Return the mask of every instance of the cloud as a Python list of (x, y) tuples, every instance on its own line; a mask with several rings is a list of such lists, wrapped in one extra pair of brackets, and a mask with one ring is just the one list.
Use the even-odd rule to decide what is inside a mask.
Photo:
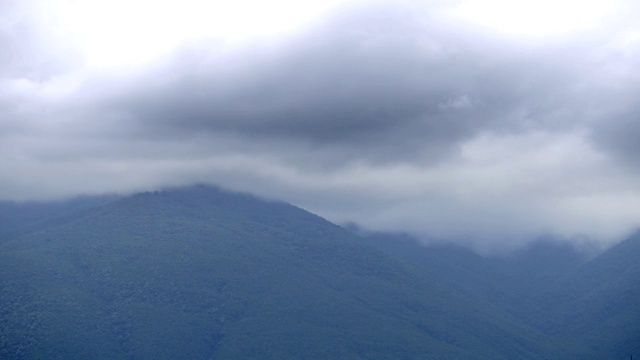
[[(487, 31), (459, 19), (448, 3), (382, 2), (346, 6), (294, 34), (231, 44), (209, 39), (191, 40), (155, 62), (116, 68), (93, 68), (81, 62), (74, 51), (62, 56), (59, 48), (43, 47), (42, 23), (4, 20), (0, 42), (22, 42), (53, 59), (53, 65), (42, 59), (30, 63), (28, 72), (18, 61), (0, 65), (0, 199), (51, 198), (89, 193), (124, 192), (209, 181), (225, 187), (285, 199), (339, 222), (354, 221), (377, 230), (405, 230), (427, 238), (444, 238), (484, 247), (515, 246), (542, 234), (612, 242), (639, 225), (640, 211), (634, 204), (640, 193), (635, 181), (636, 125), (638, 83), (632, 68), (638, 54), (631, 21), (561, 39), (528, 41)], [(36, 19), (29, 8), (13, 10), (16, 19)], [(8, 52), (21, 57), (19, 49)]]
[(568, 75), (549, 68), (538, 59), (521, 58), (519, 63), (507, 61), (510, 49), (487, 49), (472, 43), (472, 39), (461, 35), (439, 24), (426, 24), (406, 18), (406, 14), (391, 14), (383, 7), (370, 9), (327, 22), (318, 28), (284, 41), (228, 51), (197, 51), (180, 56), (159, 71), (171, 78), (151, 82), (133, 92), (123, 90), (115, 106), (142, 125), (148, 135), (229, 134), (246, 137), (258, 142), (285, 141), (320, 149), (336, 147), (345, 151), (336, 164), (345, 160), (384, 161), (423, 159), (435, 160), (451, 152), (463, 141), (486, 129), (511, 131), (530, 126), (548, 112), (559, 111), (552, 97), (558, 81)]

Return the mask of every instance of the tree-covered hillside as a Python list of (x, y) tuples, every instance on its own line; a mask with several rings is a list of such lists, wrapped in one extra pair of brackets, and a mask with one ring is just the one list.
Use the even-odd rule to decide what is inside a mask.
[(290, 205), (200, 186), (137, 195), (27, 226), (0, 241), (0, 357), (4, 359), (178, 359), (302, 358), (387, 359), (597, 359), (607, 358), (583, 346), (540, 332), (514, 316), (422, 272), (370, 245), (367, 241), (319, 217)]
[(405, 235), (381, 234), (372, 234), (367, 236), (369, 243), (387, 254), (422, 273), (445, 283), (479, 301), (484, 301), (493, 307), (497, 307), (550, 336), (586, 346), (613, 359), (627, 359), (634, 354), (640, 354), (640, 238), (639, 233), (594, 258), (587, 254), (564, 244), (547, 241), (534, 242), (527, 247), (509, 255), (485, 257), (463, 248), (451, 245), (421, 246), (417, 240)]
[(117, 196), (106, 195), (104, 196), (86, 196), (65, 200), (45, 202), (18, 202), (0, 201), (0, 241), (16, 236), (27, 231), (29, 227), (33, 230), (39, 226), (48, 226), (47, 222), (54, 221), (59, 218), (65, 216), (78, 212), (97, 207), (116, 200)]
[(594, 349), (621, 359), (627, 358), (632, 354), (640, 355), (640, 232), (615, 246), (593, 260), (582, 265), (569, 274), (553, 284), (543, 293), (531, 298), (527, 304), (528, 314), (539, 314), (529, 321), (549, 334), (590, 344)]

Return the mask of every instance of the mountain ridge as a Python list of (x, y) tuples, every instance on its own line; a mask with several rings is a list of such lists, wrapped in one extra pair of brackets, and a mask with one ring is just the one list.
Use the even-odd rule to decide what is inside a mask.
[(640, 234), (636, 234), (596, 256), (576, 250), (572, 251), (563, 244), (544, 241), (505, 257), (491, 257), (481, 256), (461, 247), (446, 245), (422, 246), (418, 240), (407, 235), (387, 234), (370, 234), (369, 239), (373, 245), (401, 261), (412, 264), (418, 269), (476, 298), (488, 301), (544, 333), (576, 343), (586, 344), (597, 351), (615, 358), (625, 358), (640, 351), (640, 306), (634, 299), (640, 298), (640, 269), (637, 259), (640, 254)]
[(216, 188), (199, 186), (138, 194), (69, 216), (53, 225), (29, 230), (0, 244), (0, 285), (5, 299), (0, 310), (0, 353), (3, 357), (94, 358), (138, 358), (239, 358), (475, 358), (480, 359), (523, 358), (607, 358), (581, 345), (545, 334), (508, 313), (504, 313), (435, 278), (420, 273), (369, 244), (367, 240), (302, 209), (277, 201), (266, 201), (250, 195), (230, 193)]

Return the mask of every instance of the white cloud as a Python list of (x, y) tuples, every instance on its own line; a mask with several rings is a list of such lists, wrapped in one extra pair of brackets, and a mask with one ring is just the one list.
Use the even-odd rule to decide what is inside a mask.
[[(547, 31), (563, 32), (565, 36), (540, 37), (530, 45), (527, 36), (505, 37), (470, 25), (484, 16), (495, 26), (509, 26), (527, 13), (532, 18), (522, 22), (522, 32), (553, 5), (549, 2), (526, 3), (522, 8), (500, 2), (378, 2), (343, 6), (334, 1), (313, 9), (300, 2), (256, 3), (264, 17), (257, 20), (235, 6), (216, 14), (227, 19), (228, 29), (203, 29), (207, 11), (198, 11), (197, 3), (139, 2), (122, 14), (124, 2), (105, 3), (96, 9), (81, 5), (65, 14), (73, 2), (59, 0), (40, 10), (30, 4), (10, 11), (16, 16), (2, 23), (0, 42), (20, 42), (42, 57), (22, 63), (23, 53), (13, 48), (0, 70), (0, 199), (40, 199), (91, 193), (125, 192), (205, 181), (289, 201), (337, 221), (355, 221), (375, 230), (401, 230), (490, 247), (518, 244), (542, 234), (593, 239), (605, 243), (615, 241), (639, 225), (636, 144), (639, 84), (634, 68), (640, 55), (634, 15), (620, 15), (618, 7), (639, 13), (630, 3), (614, 2), (615, 8), (599, 11), (605, 2), (559, 2), (554, 16), (570, 20), (560, 28), (553, 16)], [(243, 38), (243, 31), (259, 34), (273, 24), (277, 42), (208, 41), (199, 35), (214, 37), (228, 31)], [(482, 5), (484, 10), (465, 22), (450, 22), (452, 16), (463, 19), (466, 10)], [(79, 54), (62, 50), (75, 47), (82, 50), (94, 65), (78, 61)], [(489, 5), (505, 6), (514, 17), (491, 20), (501, 9)], [(42, 32), (61, 20), (69, 25), (48, 34)], [(87, 30), (62, 43), (69, 29)], [(302, 17), (289, 19), (282, 10), (289, 7)], [(567, 4), (587, 10), (574, 17)], [(107, 31), (115, 17), (122, 20), (121, 27)], [(319, 11), (329, 11), (331, 18), (312, 18)], [(147, 18), (142, 14), (151, 5), (158, 9)], [(200, 36), (196, 43), (182, 44), (183, 40)], [(243, 20), (255, 22), (255, 27), (244, 26)], [(60, 5), (48, 18), (47, 9)], [(311, 19), (314, 26), (297, 23)], [(167, 19), (175, 22), (164, 28)]]

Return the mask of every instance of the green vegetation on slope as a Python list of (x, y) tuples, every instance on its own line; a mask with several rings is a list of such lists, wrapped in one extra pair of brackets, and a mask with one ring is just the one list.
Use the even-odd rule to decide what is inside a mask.
[(630, 354), (640, 354), (640, 232), (592, 260), (579, 267), (569, 274), (550, 286), (545, 292), (531, 298), (527, 304), (528, 314), (539, 314), (530, 318), (530, 322), (550, 334), (590, 344), (594, 349), (621, 359), (628, 358)]
[(597, 358), (594, 354), (545, 335), (532, 328), (418, 272), (367, 244), (364, 240), (323, 219), (288, 204), (264, 201), (247, 195), (232, 194), (202, 186), (133, 196), (53, 221), (11, 237), (0, 244), (0, 358), (88, 359), (92, 358), (125, 359), (331, 358), (366, 359), (572, 359)]
[(369, 243), (420, 272), (445, 283), (479, 301), (484, 301), (488, 307), (499, 308), (510, 315), (555, 338), (590, 347), (601, 354), (612, 359), (628, 359), (631, 354), (640, 354), (640, 261), (640, 235), (636, 235), (592, 259), (564, 245), (547, 241), (533, 243), (529, 247), (509, 256), (483, 257), (463, 248), (450, 245), (422, 246), (414, 239), (404, 235), (382, 234), (368, 235)]

